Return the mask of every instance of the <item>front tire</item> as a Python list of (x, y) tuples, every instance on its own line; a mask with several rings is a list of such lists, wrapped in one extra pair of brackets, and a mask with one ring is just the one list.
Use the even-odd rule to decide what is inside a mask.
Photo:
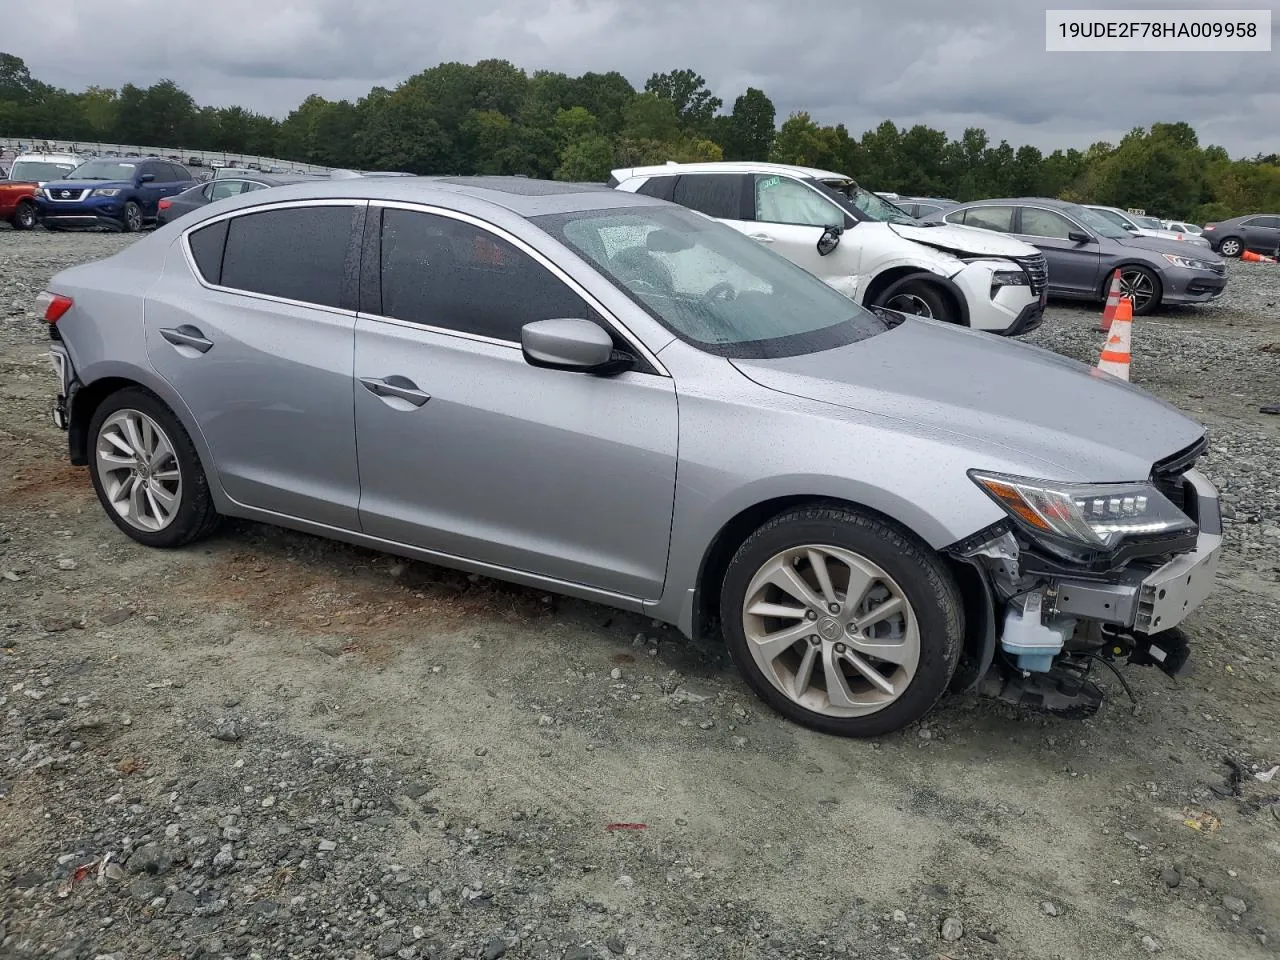
[(122, 219), (122, 228), (123, 232), (131, 233), (141, 231), (143, 224), (143, 219), (141, 207), (134, 201), (129, 201), (125, 203)]
[(1160, 282), (1155, 273), (1147, 268), (1135, 265), (1121, 267), (1121, 296), (1131, 298), (1134, 316), (1146, 316), (1158, 308), (1161, 302), (1162, 290)]
[(885, 307), (906, 314), (935, 319), (946, 322), (959, 323), (959, 319), (946, 296), (936, 284), (920, 277), (907, 277), (892, 284), (878, 296), (875, 305)]
[(935, 553), (908, 533), (882, 519), (843, 505), (829, 504), (792, 509), (766, 523), (743, 543), (730, 563), (721, 589), (720, 612), (730, 654), (754, 692), (787, 718), (821, 732), (850, 737), (869, 737), (895, 731), (924, 717), (947, 688), (962, 650), (963, 606), (956, 582)]
[(143, 545), (162, 548), (179, 547), (208, 535), (219, 521), (199, 458), (186, 430), (171, 410), (154, 395), (140, 388), (126, 388), (108, 396), (94, 412), (89, 425), (90, 472), (95, 491), (109, 518), (125, 533)]
[(1240, 256), (1244, 248), (1242, 241), (1238, 238), (1234, 237), (1227, 237), (1220, 242), (1218, 252), (1224, 256), (1234, 258)]
[(10, 222), (14, 229), (24, 231), (33, 229), (38, 223), (36, 204), (30, 201), (21, 201), (18, 206)]

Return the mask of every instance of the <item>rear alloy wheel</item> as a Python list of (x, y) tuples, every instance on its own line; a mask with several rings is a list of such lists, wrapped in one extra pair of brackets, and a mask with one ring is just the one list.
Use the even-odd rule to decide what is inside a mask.
[(1120, 284), (1121, 296), (1129, 298), (1132, 302), (1134, 316), (1148, 315), (1160, 305), (1161, 291), (1160, 282), (1154, 273), (1145, 267), (1132, 265), (1121, 268)]
[(937, 285), (921, 278), (910, 277), (889, 286), (878, 298), (876, 305), (884, 307), (906, 314), (948, 322), (957, 322), (946, 298)]
[(143, 223), (142, 211), (139, 205), (133, 201), (128, 201), (125, 205), (122, 219), (123, 231), (131, 233), (141, 231)]
[(721, 614), (731, 655), (755, 691), (786, 717), (820, 731), (847, 736), (873, 736), (900, 729), (924, 716), (947, 687), (959, 657), (962, 633), (961, 602), (954, 581), (933, 552), (898, 529), (876, 518), (837, 505), (793, 510), (767, 523), (743, 544), (729, 565), (722, 591)]
[(30, 201), (22, 201), (18, 205), (15, 213), (11, 221), (12, 226), (17, 230), (31, 230), (37, 225), (37, 212), (35, 203)]
[(137, 388), (128, 388), (108, 397), (93, 415), (90, 425), (91, 473), (96, 494), (112, 521), (133, 539), (152, 547), (175, 547), (192, 541), (212, 531), (217, 519), (200, 461), (187, 433), (172, 412), (152, 394)]
[(1229, 237), (1221, 241), (1219, 247), (1219, 251), (1224, 257), (1239, 257), (1243, 250), (1243, 243), (1237, 238), (1233, 237)]

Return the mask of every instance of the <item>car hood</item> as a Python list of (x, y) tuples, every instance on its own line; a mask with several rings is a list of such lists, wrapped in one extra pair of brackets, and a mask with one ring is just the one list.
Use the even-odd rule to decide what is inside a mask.
[(1182, 241), (1145, 236), (1130, 236), (1123, 238), (1116, 238), (1114, 242), (1124, 247), (1147, 250), (1158, 253), (1168, 253), (1203, 260), (1212, 263), (1223, 263), (1222, 259), (1211, 251), (1209, 247)]
[(1020, 240), (991, 231), (951, 224), (942, 224), (935, 226), (920, 226), (892, 223), (889, 228), (901, 237), (933, 247), (967, 256), (1024, 257), (1037, 255), (1039, 251), (1034, 247)]
[(939, 430), (971, 441), (973, 467), (983, 467), (985, 453), (1020, 462), (1048, 479), (1100, 482), (1144, 480), (1154, 463), (1194, 443), (1205, 433), (1201, 426), (1171, 406), (1128, 383), (1043, 349), (914, 317), (885, 333), (836, 349), (787, 358), (731, 361), (744, 376), (771, 390)]
[(103, 188), (130, 189), (134, 185), (129, 181), (78, 180), (61, 180), (57, 181), (50, 181), (44, 184), (45, 188), (50, 190), (65, 189), (77, 190)]

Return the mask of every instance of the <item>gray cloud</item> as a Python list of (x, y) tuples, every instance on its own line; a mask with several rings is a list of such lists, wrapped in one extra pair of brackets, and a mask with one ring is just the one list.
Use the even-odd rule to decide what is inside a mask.
[[(645, 3), (622, 0), (297, 0), (134, 0), (126, 8), (96, 0), (63, 0), (56, 14), (8, 21), (3, 47), (24, 57), (36, 77), (72, 89), (174, 79), (203, 104), (239, 104), (280, 117), (309, 94), (357, 99), (374, 85), (391, 86), (437, 61), (506, 58), (526, 69), (620, 71), (639, 87), (652, 72), (688, 66), (698, 70), (727, 105), (750, 84), (768, 92), (781, 117), (803, 108), (825, 123), (843, 122), (855, 136), (888, 118), (903, 126), (924, 122), (958, 136), (967, 125), (984, 127), (993, 141), (1036, 144), (1044, 149), (1117, 139), (1132, 127), (1185, 119), (1207, 143), (1220, 143), (1237, 156), (1275, 150), (1271, 120), (1279, 113), (1280, 61), (1274, 54), (1064, 54), (1044, 51), (1044, 7), (1105, 6), (1103, 1), (1034, 5), (1021, 0), (899, 0), (893, 3), (840, 0), (649, 0)], [(1128, 0), (1124, 7), (1256, 7), (1259, 0)]]

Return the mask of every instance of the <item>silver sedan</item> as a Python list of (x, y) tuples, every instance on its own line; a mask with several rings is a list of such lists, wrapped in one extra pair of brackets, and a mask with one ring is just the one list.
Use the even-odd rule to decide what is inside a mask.
[(71, 462), (85, 465), (108, 517), (128, 536), (151, 547), (176, 548), (211, 534), (221, 516), (245, 517), (593, 600), (674, 623), (684, 632), (719, 631), (752, 688), (786, 716), (827, 733), (879, 735), (920, 719), (946, 690), (987, 686), (1028, 698), (1036, 681), (1061, 691), (1057, 671), (1078, 671), (1081, 645), (1105, 627), (1142, 657), (1204, 597), (1218, 556), (1217, 495), (1195, 468), (1202, 427), (1130, 386), (1044, 352), (944, 324), (865, 309), (730, 228), (665, 202), (602, 188), (503, 178), (382, 178), (296, 184), (240, 196), (189, 214), (106, 260), (60, 272), (40, 298), (60, 383), (53, 416), (68, 431)]

